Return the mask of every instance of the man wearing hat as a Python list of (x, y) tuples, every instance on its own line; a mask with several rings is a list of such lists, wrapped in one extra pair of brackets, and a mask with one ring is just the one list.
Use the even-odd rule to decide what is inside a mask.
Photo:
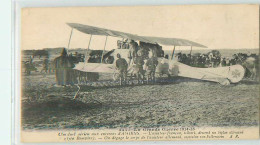
[(147, 69), (146, 70), (147, 79), (147, 83), (149, 83), (149, 79), (151, 79), (151, 80), (154, 84), (155, 80), (155, 74), (156, 68), (158, 64), (158, 62), (157, 57), (154, 57), (152, 52), (149, 53), (149, 58), (146, 62)]
[(123, 58), (122, 59), (120, 54), (117, 54), (117, 58), (118, 58), (116, 61), (116, 68), (118, 69), (119, 73), (120, 81), (120, 85), (122, 85), (123, 81), (126, 85), (127, 77), (127, 71), (128, 65), (127, 61)]
[(128, 62), (129, 66), (135, 61), (137, 54), (138, 44), (133, 40), (132, 39), (129, 45), (129, 54), (128, 59), (129, 57), (129, 64)]
[(139, 52), (138, 50), (137, 55), (135, 62), (135, 74), (137, 75), (138, 81), (138, 85), (140, 82), (140, 77), (141, 79), (141, 83), (143, 83), (144, 76), (144, 72), (143, 68), (144, 62), (143, 54), (140, 50)]

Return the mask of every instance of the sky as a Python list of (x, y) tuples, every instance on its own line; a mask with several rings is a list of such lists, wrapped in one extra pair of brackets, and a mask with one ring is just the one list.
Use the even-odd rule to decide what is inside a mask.
[[(247, 48), (259, 48), (259, 10), (257, 5), (180, 5), (176, 6), (146, 6), (124, 7), (74, 7), (52, 8), (23, 8), (21, 15), (21, 49), (36, 49), (62, 47), (68, 47), (71, 29), (66, 23), (79, 23), (92, 26), (120, 31), (145, 36), (150, 36), (176, 38), (180, 38), (190, 40), (201, 44), (213, 49), (225, 49), (230, 48), (234, 49)], [(90, 36), (74, 29), (69, 48), (87, 48)], [(105, 36), (93, 36), (89, 49), (103, 49), (105, 42)], [(108, 37), (106, 48), (108, 50), (116, 48), (116, 40), (121, 38)], [(172, 49), (173, 46), (163, 46), (164, 49)], [(179, 49), (190, 49), (190, 47), (179, 47)]]

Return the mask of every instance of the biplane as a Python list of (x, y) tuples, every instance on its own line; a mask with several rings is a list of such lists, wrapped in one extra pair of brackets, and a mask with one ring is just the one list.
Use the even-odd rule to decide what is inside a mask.
[[(243, 79), (245, 73), (245, 69), (240, 65), (236, 65), (223, 67), (211, 68), (202, 68), (192, 67), (177, 61), (174, 56), (176, 46), (188, 46), (191, 48), (190, 53), (192, 53), (192, 48), (197, 47), (208, 48), (201, 44), (188, 40), (176, 38), (168, 38), (158, 37), (142, 36), (113, 30), (75, 23), (66, 23), (72, 28), (71, 32), (68, 47), (69, 48), (70, 43), (74, 28), (75, 29), (83, 33), (90, 35), (88, 46), (86, 51), (88, 52), (90, 48), (91, 40), (93, 35), (105, 36), (106, 38), (102, 55), (99, 62), (94, 63), (89, 61), (88, 55), (86, 55), (85, 62), (81, 62), (77, 64), (73, 69), (84, 72), (105, 73), (110, 73), (116, 80), (116, 75), (117, 73), (115, 63), (117, 53), (121, 54), (121, 57), (129, 61), (128, 55), (129, 51), (125, 45), (123, 50), (122, 45), (123, 41), (118, 40), (118, 46), (114, 49), (105, 53), (106, 46), (107, 40), (109, 36), (123, 39), (127, 40), (131, 40), (153, 45), (162, 45), (173, 46), (172, 52), (169, 58), (166, 59), (163, 55), (158, 56), (158, 65), (156, 71), (156, 73), (161, 75), (166, 74), (170, 76), (177, 76), (190, 78), (209, 81), (215, 82), (219, 83), (223, 85), (227, 85), (231, 83), (236, 83)], [(128, 67), (131, 68), (131, 66)]]

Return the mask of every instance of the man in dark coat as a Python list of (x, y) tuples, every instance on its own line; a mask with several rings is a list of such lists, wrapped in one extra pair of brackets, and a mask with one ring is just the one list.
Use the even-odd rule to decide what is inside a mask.
[(49, 61), (48, 57), (45, 57), (43, 61), (43, 66), (41, 72), (42, 73), (43, 72), (48, 73), (49, 67)]
[(150, 78), (153, 83), (155, 82), (155, 74), (156, 68), (158, 64), (158, 62), (157, 57), (154, 57), (152, 53), (149, 53), (149, 58), (146, 63), (147, 68), (146, 72), (147, 78), (147, 83), (149, 83), (149, 80)]
[(120, 54), (117, 54), (117, 58), (118, 58), (116, 61), (116, 68), (118, 69), (120, 77), (120, 85), (122, 85), (123, 81), (126, 85), (127, 77), (127, 71), (128, 65), (127, 61), (123, 58), (122, 59)]
[(143, 67), (144, 63), (144, 59), (142, 54), (144, 54), (140, 51), (137, 52), (137, 57), (135, 61), (134, 73), (137, 77), (138, 81), (138, 85), (140, 82), (140, 78), (141, 80), (142, 85), (144, 81), (144, 79), (143, 81), (144, 77), (144, 72)]
[(134, 41), (132, 39), (129, 45), (129, 54), (128, 59), (129, 57), (129, 64), (128, 62), (129, 67), (135, 60), (137, 55), (138, 44)]
[(67, 54), (67, 52), (65, 48), (64, 47), (61, 54), (62, 55), (54, 59), (55, 69), (56, 81), (58, 85), (66, 86), (67, 85), (73, 85), (74, 83), (74, 79), (72, 67), (73, 69), (74, 65), (70, 59), (69, 58)]

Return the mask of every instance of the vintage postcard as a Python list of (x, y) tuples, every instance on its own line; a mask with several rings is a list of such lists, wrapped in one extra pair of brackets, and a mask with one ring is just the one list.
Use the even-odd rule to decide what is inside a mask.
[(142, 6), (100, 7), (67, 7), (45, 8), (22, 8), (21, 15), (21, 57), (19, 61), (22, 69), (17, 68), (21, 76), (20, 91), (20, 142), (96, 142), (119, 141), (151, 141), (174, 140), (218, 140), (259, 139), (259, 5), (179, 5), (177, 6)]

